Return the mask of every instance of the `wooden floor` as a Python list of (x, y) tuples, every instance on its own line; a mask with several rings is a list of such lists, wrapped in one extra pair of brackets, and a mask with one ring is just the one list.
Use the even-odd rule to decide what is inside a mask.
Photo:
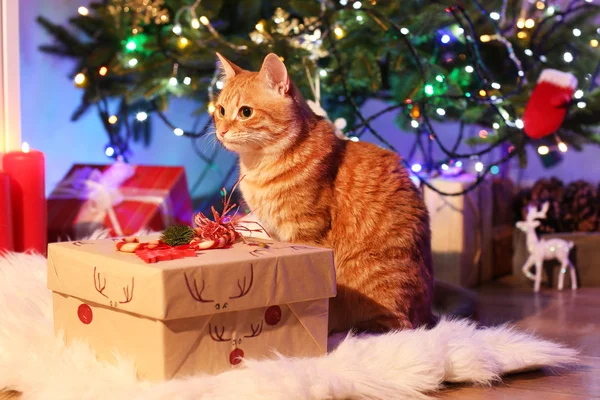
[(476, 289), (481, 301), (481, 322), (486, 325), (495, 325), (506, 322), (513, 322), (516, 326), (529, 331), (534, 331), (542, 337), (564, 343), (582, 351), (582, 365), (572, 370), (549, 371), (547, 370), (505, 377), (503, 382), (488, 388), (476, 388), (457, 385), (447, 387), (437, 399), (539, 399), (543, 400), (592, 399), (600, 399), (600, 288), (582, 288), (575, 291), (567, 288), (561, 292), (550, 288), (544, 288), (538, 294), (534, 294), (531, 288), (517, 286), (512, 279), (506, 278), (493, 284)]

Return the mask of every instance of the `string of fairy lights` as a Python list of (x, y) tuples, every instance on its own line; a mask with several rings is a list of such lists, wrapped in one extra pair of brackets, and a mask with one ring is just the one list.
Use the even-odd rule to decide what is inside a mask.
[[(444, 117), (448, 111), (442, 106), (431, 106), (431, 101), (448, 95), (438, 93), (437, 86), (444, 84), (446, 77), (440, 73), (431, 79), (412, 40), (412, 35), (408, 27), (400, 26), (386, 16), (379, 13), (373, 1), (338, 0), (339, 6), (346, 10), (352, 10), (357, 23), (364, 23), (368, 19), (374, 20), (382, 29), (396, 31), (399, 42), (408, 48), (424, 82), (423, 88), (424, 100), (407, 99), (404, 103), (394, 104), (373, 115), (366, 117), (350, 93), (346, 80), (347, 70), (336, 44), (346, 36), (346, 27), (338, 21), (333, 21), (326, 12), (331, 2), (322, 0), (320, 16), (302, 21), (291, 19), (289, 13), (279, 8), (272, 17), (275, 31), (270, 31), (264, 21), (258, 21), (249, 36), (251, 41), (257, 45), (272, 39), (274, 33), (285, 35), (292, 46), (300, 47), (309, 51), (306, 69), (316, 105), (320, 107), (320, 82), (332, 73), (339, 72), (345, 95), (343, 99), (352, 106), (358, 122), (343, 133), (346, 139), (357, 141), (368, 132), (390, 150), (399, 151), (372, 125), (375, 119), (390, 112), (402, 110), (410, 116), (410, 125), (415, 131), (415, 141), (405, 162), (418, 181), (444, 196), (460, 196), (476, 188), (490, 172), (493, 176), (501, 171), (499, 166), (517, 155), (513, 145), (497, 160), (486, 164), (480, 159), (520, 134), (523, 145), (525, 141), (522, 133), (523, 121), (506, 106), (510, 97), (516, 95), (526, 81), (528, 68), (548, 62), (542, 50), (552, 30), (542, 34), (541, 26), (548, 24), (560, 25), (570, 15), (591, 4), (592, 0), (570, 0), (565, 9), (559, 10), (544, 0), (535, 1), (536, 15), (528, 15), (526, 8), (522, 9), (519, 17), (512, 21), (507, 20), (507, 0), (499, 10), (488, 11), (479, 0), (474, 0), (482, 15), (492, 22), (493, 32), (478, 34), (463, 7), (457, 4), (448, 7), (446, 11), (451, 14), (455, 22), (449, 29), (440, 32), (437, 39), (442, 47), (456, 40), (464, 41), (470, 62), (462, 68), (482, 84), (478, 90), (465, 92), (460, 98), (469, 104), (486, 105), (497, 115), (490, 127), (480, 129), (478, 134), (482, 139), (494, 134), (504, 125), (511, 128), (506, 136), (482, 149), (462, 153), (457, 151), (464, 134), (465, 125), (461, 123), (456, 142), (450, 147), (442, 142), (433, 125), (431, 116)], [(153, 12), (156, 23), (169, 24), (170, 33), (177, 36), (177, 46), (183, 50), (193, 40), (183, 35), (188, 26), (195, 30), (204, 29), (218, 42), (237, 52), (244, 53), (252, 50), (248, 46), (232, 43), (220, 34), (207, 16), (198, 13), (202, 0), (196, 0), (193, 4), (184, 6), (175, 13), (172, 21), (160, 12), (161, 0), (139, 0)], [(515, 89), (509, 93), (503, 93), (502, 86), (482, 60), (479, 49), (480, 44), (492, 41), (502, 44), (515, 68)], [(470, 160), (478, 177), (474, 183), (460, 192), (448, 193), (437, 190), (429, 181), (436, 173), (442, 175), (454, 173), (464, 168), (464, 160)], [(144, 123), (153, 112), (172, 130), (174, 135), (196, 139), (204, 137), (209, 131), (211, 124), (210, 117), (199, 131), (188, 131), (171, 122), (152, 100), (148, 109), (136, 111), (135, 118), (138, 123)], [(173, 64), (173, 74), (165, 80), (165, 87), (191, 86), (192, 78), (179, 72), (187, 66), (170, 53)], [(535, 60), (526, 67), (505, 35), (515, 29), (519, 40), (536, 40), (536, 44), (525, 50), (524, 55)], [(140, 28), (136, 26), (133, 31), (134, 36), (125, 43), (123, 63), (134, 69), (139, 63), (139, 56), (134, 52), (144, 45), (135, 39)], [(214, 112), (216, 94), (223, 86), (216, 64), (207, 92), (207, 112)], [(112, 137), (105, 149), (106, 157), (123, 157), (128, 146), (128, 140), (120, 141)], [(562, 152), (568, 151), (568, 146), (555, 134), (556, 143), (554, 147), (543, 144), (536, 149), (541, 156), (547, 154), (555, 148)], [(336, 59), (338, 72), (316, 67), (317, 61), (330, 53)], [(117, 124), (118, 116), (108, 112), (108, 107), (104, 101), (105, 126)], [(576, 107), (586, 108), (584, 88), (575, 91)], [(90, 71), (80, 71), (73, 79), (76, 86), (83, 86)], [(562, 56), (566, 66), (574, 62), (577, 55), (573, 50), (566, 50)], [(433, 163), (432, 142), (444, 152), (444, 159)], [(424, 155), (426, 165), (411, 161), (417, 149)], [(216, 160), (216, 152), (207, 157), (198, 151), (200, 157), (209, 164)], [(94, 72), (103, 77), (110, 73), (108, 67), (103, 66)], [(89, 15), (89, 10), (82, 5), (77, 11), (83, 16)], [(599, 46), (598, 38), (590, 38), (589, 45), (594, 48)], [(577, 38), (583, 34), (579, 28), (573, 28), (572, 35)], [(338, 127), (346, 125), (345, 121), (335, 121)], [(595, 76), (590, 76), (588, 80), (593, 83)], [(330, 52), (324, 46), (329, 43)], [(231, 169), (225, 176), (231, 176)]]

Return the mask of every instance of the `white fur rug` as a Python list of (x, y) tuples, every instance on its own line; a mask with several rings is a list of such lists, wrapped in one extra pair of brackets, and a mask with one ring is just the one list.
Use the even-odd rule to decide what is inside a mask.
[(575, 362), (576, 352), (560, 345), (505, 327), (478, 329), (470, 322), (444, 320), (435, 329), (397, 332), (379, 336), (347, 337), (328, 355), (322, 358), (302, 359), (281, 358), (270, 361), (245, 361), (244, 367), (215, 376), (202, 376), (159, 383), (140, 382), (136, 379), (134, 367), (127, 359), (116, 365), (103, 364), (96, 361), (91, 350), (83, 343), (66, 347), (61, 339), (53, 335), (51, 294), (46, 288), (46, 259), (40, 256), (12, 253), (0, 258), (0, 388), (11, 388), (21, 391), (24, 399), (124, 399), (169, 399), (248, 399), (289, 400), (426, 398), (442, 387), (443, 382), (471, 382), (477, 384), (488, 384), (506, 373), (547, 366), (554, 367), (563, 366)]

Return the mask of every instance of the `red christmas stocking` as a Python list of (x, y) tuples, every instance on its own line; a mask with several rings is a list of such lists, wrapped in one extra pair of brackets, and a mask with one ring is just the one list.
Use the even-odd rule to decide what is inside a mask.
[(576, 78), (572, 73), (567, 73), (552, 69), (544, 69), (541, 74), (526, 107), (523, 119), (525, 133), (530, 137), (534, 139), (539, 139), (552, 133), (559, 129), (563, 122), (570, 102), (578, 83)]

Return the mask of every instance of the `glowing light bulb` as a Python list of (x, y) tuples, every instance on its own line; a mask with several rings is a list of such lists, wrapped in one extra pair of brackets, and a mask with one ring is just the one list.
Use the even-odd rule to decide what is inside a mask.
[(535, 26), (535, 22), (534, 20), (530, 18), (525, 21), (525, 27), (529, 29), (533, 28)]
[(216, 85), (217, 89), (221, 90), (224, 86), (224, 85), (223, 81), (217, 81), (215, 87)]
[(545, 9), (545, 5), (544, 2), (540, 1), (537, 1), (536, 4), (536, 8), (539, 10), (543, 10)]
[(526, 36), (528, 36), (526, 32), (522, 31), (518, 32), (517, 37), (520, 39), (524, 39), (528, 37)]
[(450, 36), (446, 34), (444, 34), (441, 39), (441, 42), (445, 44), (450, 42)]
[(491, 40), (491, 36), (487, 34), (485, 34), (480, 36), (480, 41), (484, 43), (490, 42)]
[(579, 99), (583, 97), (584, 96), (584, 92), (581, 90), (577, 90), (574, 94), (574, 98), (577, 99)]
[(104, 66), (99, 69), (99, 75), (104, 76), (106, 75), (108, 71), (107, 67), (104, 67)]
[(208, 18), (205, 16), (201, 16), (199, 20), (200, 23), (205, 26), (208, 26), (210, 22)]
[(80, 6), (78, 9), (78, 13), (83, 16), (85, 16), (89, 15), (89, 11), (88, 8), (84, 7), (85, 6)]
[(264, 32), (264, 26), (263, 22), (260, 22), (255, 25), (255, 29), (260, 32)]
[(126, 48), (131, 51), (135, 50), (137, 46), (135, 42), (134, 41), (130, 41), (126, 44)]
[(500, 171), (499, 167), (495, 165), (490, 168), (490, 172), (494, 175), (498, 174)]
[(212, 102), (211, 101), (208, 105), (208, 111), (210, 114), (214, 113), (215, 109), (216, 109), (214, 103)]
[(461, 168), (463, 164), (462, 161), (461, 162), (460, 160), (456, 162), (455, 165), (456, 167)]
[(590, 41), (590, 45), (595, 48), (599, 46), (599, 41), (597, 39), (593, 39), (591, 40)]
[(359, 138), (355, 136), (353, 136), (349, 138), (351, 141), (355, 142), (359, 142)]
[(198, 19), (192, 19), (191, 24), (192, 28), (195, 29), (199, 29), (200, 25), (200, 23)]
[(363, 18), (361, 15), (357, 15), (359, 16), (356, 16), (356, 20), (360, 22), (364, 19)]
[(491, 87), (498, 90), (499, 88), (500, 90), (501, 86), (499, 83), (495, 82), (491, 84)]
[(411, 121), (411, 126), (414, 128), (418, 128), (420, 124), (419, 123), (418, 121), (414, 120)]
[(181, 136), (185, 133), (184, 132), (181, 128), (175, 128), (174, 131), (173, 131), (176, 136)]
[(184, 48), (189, 44), (189, 40), (188, 39), (184, 37), (180, 37), (178, 41), (178, 44), (180, 48)]
[(115, 124), (118, 120), (118, 117), (114, 115), (113, 115), (108, 118), (108, 122), (111, 124)]
[(469, 65), (465, 67), (465, 71), (468, 73), (472, 73), (474, 72), (474, 68), (471, 66)]
[(30, 147), (28, 143), (27, 142), (23, 142), (21, 148), (22, 152), (27, 153), (29, 153), (30, 149)]
[(559, 142), (558, 145), (559, 150), (564, 153), (568, 151), (568, 146), (563, 142)]
[(171, 77), (169, 80), (169, 84), (172, 86), (176, 86), (178, 83), (178, 81), (176, 77)]
[(496, 20), (496, 21), (500, 19), (500, 14), (496, 12), (493, 12), (489, 14), (491, 19)]
[(543, 63), (547, 62), (547, 57), (543, 55), (542, 55), (539, 57), (540, 61), (545, 62)]
[(537, 150), (540, 155), (545, 155), (549, 153), (549, 149), (548, 146), (542, 145), (543, 146), (539, 146)]
[(519, 19), (517, 23), (517, 27), (520, 29), (523, 29), (525, 26), (525, 20), (521, 18), (522, 19)]
[(107, 146), (105, 150), (105, 155), (108, 157), (112, 157), (114, 155), (115, 151), (113, 147), (109, 146)]
[(183, 81), (184, 84), (186, 85), (190, 85), (191, 83), (191, 78), (189, 77), (185, 77)]
[(321, 69), (319, 72), (319, 75), (322, 77), (326, 77), (328, 74), (326, 70), (325, 69)]
[(574, 28), (576, 29), (572, 29), (574, 30), (572, 31), (574, 36), (577, 37), (581, 36), (582, 33), (580, 29)]
[(479, 94), (481, 97), (485, 97), (487, 95), (487, 91), (483, 89), (482, 88), (479, 92)]
[(137, 65), (138, 64), (138, 60), (135, 58), (131, 58), (133, 59), (130, 59), (128, 63), (129, 65), (129, 66), (133, 67)]
[(479, 137), (484, 139), (488, 137), (488, 133), (489, 134), (487, 130), (482, 129), (481, 131), (480, 129), (478, 136), (479, 134)]
[(446, 164), (442, 164), (441, 167), (442, 170), (447, 171), (449, 168), (450, 167)]
[(520, 119), (516, 119), (515, 122), (515, 126), (520, 129), (522, 129), (524, 126), (524, 122)]
[(533, 56), (533, 53), (531, 49), (527, 49), (523, 52), (528, 56)]
[(422, 166), (419, 164), (413, 164), (411, 168), (412, 171), (416, 173), (420, 172), (422, 170)]
[(586, 107), (586, 103), (582, 101), (581, 101), (577, 103), (577, 107), (582, 109)]
[(362, 7), (362, 3), (359, 1), (357, 1), (353, 3), (353, 8), (358, 10), (359, 9)]
[(177, 24), (173, 26), (172, 31), (174, 33), (177, 35), (180, 35), (182, 32), (182, 28), (180, 24)]
[(429, 96), (433, 95), (434, 93), (433, 86), (431, 85), (426, 85), (424, 88), (425, 94)]
[(335, 29), (334, 27), (334, 32), (335, 36), (339, 39), (343, 37), (345, 33), (343, 29), (340, 27), (336, 27)]
[(549, 16), (554, 15), (555, 11), (555, 7), (553, 6), (549, 6), (551, 7), (548, 7), (546, 11)]
[(400, 32), (402, 33), (400, 34), (407, 35), (409, 34), (409, 30), (407, 28), (403, 27), (404, 28), (401, 28)]
[(345, 6), (347, 5), (348, 1), (349, 0), (341, 0), (339, 1), (340, 5)]
[(524, 71), (520, 70), (519, 72), (518, 70), (518, 76), (523, 77), (525, 75)]
[(573, 53), (567, 52), (566, 51), (563, 55), (563, 57), (564, 61), (568, 63), (572, 62), (574, 58), (572, 54)]
[(498, 129), (500, 128), (500, 124), (498, 123), (493, 123), (492, 125), (493, 129), (497, 130)]
[(147, 113), (145, 112), (138, 112), (136, 115), (136, 119), (141, 122), (145, 121), (148, 117)]
[(478, 172), (482, 172), (484, 168), (484, 167), (483, 163), (478, 161), (475, 165), (475, 170)]
[(75, 76), (74, 80), (75, 84), (80, 85), (81, 85), (85, 82), (86, 78), (84, 74), (83, 73), (79, 73)]
[(444, 116), (446, 113), (444, 109), (440, 108), (439, 107), (436, 111), (440, 116)]

